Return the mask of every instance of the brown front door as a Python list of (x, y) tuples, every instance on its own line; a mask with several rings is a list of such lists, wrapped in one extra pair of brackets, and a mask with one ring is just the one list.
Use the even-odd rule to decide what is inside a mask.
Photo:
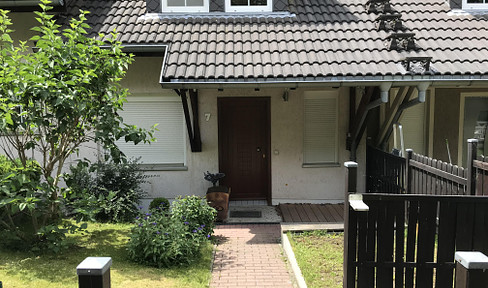
[(251, 98), (218, 98), (219, 154), (219, 170), (227, 175), (222, 179), (221, 184), (231, 187), (231, 199), (236, 200), (251, 200), (266, 199), (270, 203), (270, 135), (270, 98), (255, 97)]

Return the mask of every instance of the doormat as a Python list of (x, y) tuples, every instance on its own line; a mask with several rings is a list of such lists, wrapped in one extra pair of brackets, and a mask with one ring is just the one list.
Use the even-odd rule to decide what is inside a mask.
[(230, 211), (230, 217), (235, 218), (261, 218), (262, 216), (262, 212), (260, 211)]

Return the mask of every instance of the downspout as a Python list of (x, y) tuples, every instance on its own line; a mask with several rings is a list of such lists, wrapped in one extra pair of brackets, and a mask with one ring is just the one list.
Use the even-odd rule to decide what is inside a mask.
[(370, 102), (366, 107), (365, 112), (361, 116), (360, 120), (358, 124), (352, 139), (350, 154), (350, 161), (356, 161), (357, 155), (357, 147), (360, 141), (359, 137), (362, 133), (361, 130), (365, 130), (363, 126), (369, 111), (379, 106), (384, 103), (388, 102), (389, 91), (392, 85), (392, 82), (384, 82), (379, 85), (380, 91), (380, 98)]

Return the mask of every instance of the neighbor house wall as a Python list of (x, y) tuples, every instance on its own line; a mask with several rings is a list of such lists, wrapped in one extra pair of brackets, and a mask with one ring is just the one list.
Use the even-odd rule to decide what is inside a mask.
[(453, 164), (465, 167), (467, 163), (462, 163), (458, 161), (458, 150), (463, 148), (458, 145), (460, 131), (459, 130), (461, 99), (461, 93), (471, 93), (488, 92), (488, 89), (479, 89), (443, 88), (435, 89), (435, 98), (433, 140), (433, 158), (448, 162), (449, 160), (446, 144), (446, 139), (448, 140), (450, 152)]

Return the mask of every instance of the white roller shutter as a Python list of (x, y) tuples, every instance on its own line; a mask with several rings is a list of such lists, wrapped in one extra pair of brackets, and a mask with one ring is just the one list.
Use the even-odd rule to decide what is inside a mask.
[(184, 124), (181, 100), (177, 97), (147, 96), (134, 96), (128, 98), (128, 102), (124, 106), (124, 110), (120, 114), (124, 119), (125, 123), (148, 129), (155, 124), (158, 124), (155, 134), (156, 141), (149, 144), (140, 143), (136, 146), (131, 142), (119, 141), (118, 145), (125, 154), (131, 157), (141, 157), (142, 164), (184, 164), (184, 159), (185, 149)]
[(307, 92), (304, 97), (304, 135), (303, 160), (304, 164), (337, 163), (337, 153), (338, 139), (337, 135), (338, 121), (338, 101), (336, 93), (328, 92)]

